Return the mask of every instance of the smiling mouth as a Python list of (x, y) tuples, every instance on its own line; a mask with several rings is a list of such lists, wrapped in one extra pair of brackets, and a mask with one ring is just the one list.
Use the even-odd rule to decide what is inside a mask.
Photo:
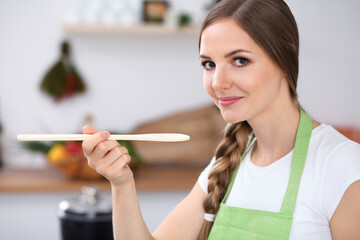
[(219, 100), (220, 105), (226, 107), (224, 106), (229, 106), (237, 102), (243, 98), (244, 97), (232, 96), (230, 97), (220, 97)]

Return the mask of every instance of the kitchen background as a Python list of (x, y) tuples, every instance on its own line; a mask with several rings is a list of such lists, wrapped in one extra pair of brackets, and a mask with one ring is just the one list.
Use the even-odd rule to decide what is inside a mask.
[[(0, 1), (0, 111), (2, 160), (4, 169), (29, 168), (47, 168), (44, 154), (36, 154), (23, 149), (16, 139), (18, 133), (70, 133), (79, 132), (85, 121), (86, 116), (91, 115), (97, 129), (110, 129), (122, 132), (130, 132), (141, 124), (175, 114), (212, 104), (202, 87), (202, 69), (199, 62), (197, 45), (198, 37), (197, 32), (178, 33), (171, 30), (159, 34), (141, 32), (135, 33), (86, 33), (66, 31), (63, 27), (81, 21), (111, 25), (118, 21), (124, 25), (130, 25), (142, 20), (142, 0), (79, 0), (26, 0)], [(300, 101), (306, 110), (317, 120), (341, 127), (360, 128), (360, 78), (360, 27), (360, 2), (355, 0), (334, 1), (322, 0), (286, 0), (298, 23), (300, 35), (300, 71), (298, 87)], [(60, 236), (55, 212), (57, 202), (75, 193), (13, 193), (1, 192), (0, 197), (0, 239), (55, 239)], [(60, 45), (65, 38), (71, 45), (73, 62), (86, 84), (86, 92), (56, 102), (39, 89), (45, 74), (59, 57)], [(145, 219), (152, 231), (175, 205), (186, 195), (187, 191), (177, 191), (157, 192), (138, 192)], [(181, 14), (191, 17), (193, 26), (200, 24), (212, 0), (173, 0), (168, 2), (170, 7), (165, 23), (174, 27), (174, 15)], [(118, 12), (104, 11), (100, 3), (111, 4)], [(32, 221), (36, 215), (37, 222)]]

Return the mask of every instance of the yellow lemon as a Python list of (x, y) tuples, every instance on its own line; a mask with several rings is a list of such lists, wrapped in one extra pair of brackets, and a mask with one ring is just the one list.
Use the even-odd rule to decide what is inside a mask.
[(58, 162), (64, 159), (68, 156), (68, 154), (64, 145), (62, 144), (54, 144), (47, 154), (47, 157), (49, 161), (54, 163), (57, 162)]

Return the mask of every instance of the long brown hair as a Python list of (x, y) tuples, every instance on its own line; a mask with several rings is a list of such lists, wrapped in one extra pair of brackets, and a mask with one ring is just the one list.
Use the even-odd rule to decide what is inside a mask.
[[(299, 47), (299, 39), (297, 25), (295, 19), (286, 3), (282, 0), (222, 0), (210, 10), (204, 21), (200, 32), (199, 47), (201, 42), (201, 34), (208, 26), (220, 19), (229, 18), (234, 20), (270, 57), (282, 70), (285, 74), (289, 87), (289, 91), (293, 100), (297, 103), (297, 90), (296, 92), (299, 65), (298, 61)], [(252, 131), (251, 127), (246, 121), (233, 124), (229, 124), (225, 130), (225, 134), (224, 138), (217, 148), (215, 155), (216, 161), (211, 170), (208, 177), (208, 194), (203, 204), (204, 209), (206, 213), (216, 214), (230, 181), (233, 172), (240, 162), (240, 157), (244, 152), (248, 142)], [(205, 220), (199, 236), (199, 240), (203, 240), (207, 239), (213, 223)]]

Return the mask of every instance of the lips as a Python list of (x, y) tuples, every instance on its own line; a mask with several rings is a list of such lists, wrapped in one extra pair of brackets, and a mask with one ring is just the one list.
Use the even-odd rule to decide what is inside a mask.
[(221, 97), (220, 96), (219, 101), (221, 105), (222, 106), (229, 106), (237, 102), (241, 99), (243, 98), (241, 97), (235, 96), (232, 96), (228, 97)]

